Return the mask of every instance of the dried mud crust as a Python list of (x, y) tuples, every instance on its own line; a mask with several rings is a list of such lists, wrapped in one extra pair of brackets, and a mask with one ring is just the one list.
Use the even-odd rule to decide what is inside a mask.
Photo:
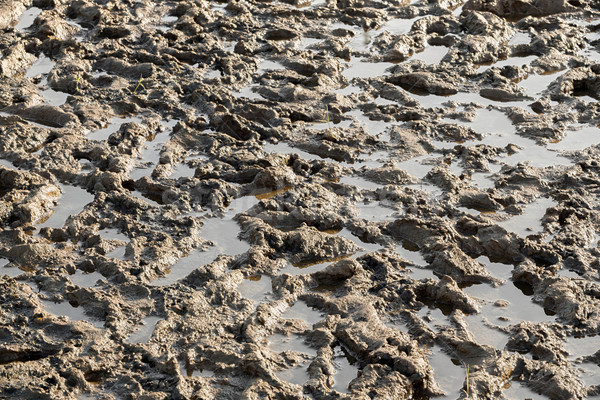
[[(0, 7), (0, 273), (0, 397), (24, 399), (337, 399), (519, 398), (582, 399), (600, 397), (600, 250), (597, 246), (600, 229), (600, 140), (588, 140), (600, 123), (599, 2), (591, 0), (563, 1), (504, 0), (356, 1), (159, 1), (34, 1), (5, 1)], [(579, 129), (584, 145), (557, 151)], [(528, 85), (536, 79), (546, 82), (535, 90)]]

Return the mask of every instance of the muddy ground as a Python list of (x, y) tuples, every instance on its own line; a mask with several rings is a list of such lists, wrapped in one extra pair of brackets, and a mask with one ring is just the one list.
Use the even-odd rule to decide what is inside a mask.
[(0, 4), (0, 371), (0, 398), (25, 399), (600, 399), (600, 106), (600, 1), (560, 0), (274, 1), (116, 1), (8, 0)]

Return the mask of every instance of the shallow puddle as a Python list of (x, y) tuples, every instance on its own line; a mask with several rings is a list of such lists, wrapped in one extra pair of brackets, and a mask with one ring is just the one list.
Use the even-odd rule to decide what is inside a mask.
[(459, 398), (466, 376), (466, 371), (461, 365), (459, 360), (452, 358), (448, 355), (438, 346), (434, 346), (429, 358), (429, 362), (433, 370), (434, 377), (439, 387), (446, 395), (438, 398), (442, 399), (455, 399)]
[(111, 134), (115, 133), (120, 129), (121, 125), (126, 123), (135, 122), (141, 124), (142, 120), (140, 117), (130, 116), (125, 117), (121, 116), (117, 116), (112, 118), (110, 122), (103, 128), (91, 132), (86, 136), (90, 140), (107, 140)]
[(76, 186), (66, 185), (59, 185), (61, 189), (62, 193), (57, 205), (49, 218), (39, 223), (38, 228), (48, 227), (57, 228), (62, 228), (69, 216), (78, 214), (83, 211), (84, 207), (88, 204), (94, 201), (95, 196), (84, 189)]
[(52, 301), (46, 300), (39, 300), (43, 306), (48, 312), (57, 316), (63, 316), (67, 317), (71, 321), (86, 321), (95, 327), (100, 328), (104, 326), (104, 322), (92, 318), (86, 315), (83, 307), (76, 307), (72, 306), (69, 302), (65, 301), (58, 303)]
[(124, 342), (131, 343), (147, 343), (151, 337), (154, 331), (156, 324), (164, 318), (154, 316), (148, 316), (142, 319), (143, 325), (134, 333), (127, 338)]
[(39, 57), (25, 73), (25, 77), (29, 77), (29, 78), (48, 74), (54, 67), (56, 63), (48, 58), (42, 52)]
[(509, 337), (507, 334), (501, 331), (490, 327), (486, 325), (482, 318), (488, 315), (484, 313), (480, 314), (467, 316), (466, 320), (469, 330), (477, 343), (488, 345), (500, 350), (504, 349)]
[(540, 233), (544, 231), (541, 221), (545, 214), (548, 208), (554, 207), (558, 204), (551, 198), (540, 197), (535, 201), (525, 206), (523, 210), (522, 214), (516, 215), (507, 220), (498, 222), (498, 225), (510, 232), (512, 232), (522, 237), (528, 236), (532, 234)]
[[(536, 323), (550, 323), (555, 322), (555, 317), (546, 314), (543, 307), (533, 302), (530, 296), (526, 296), (512, 281), (506, 281), (505, 283), (495, 288), (487, 284), (481, 284), (468, 287), (461, 289), (468, 295), (485, 301), (479, 314), (486, 317), (491, 324), (501, 326), (513, 325), (525, 321)], [(498, 306), (494, 304), (499, 300), (507, 301), (503, 306)]]
[(334, 384), (332, 389), (342, 393), (349, 393), (349, 385), (351, 381), (357, 377), (359, 370), (357, 360), (345, 349), (339, 346), (335, 346), (332, 362), (336, 371), (334, 378)]
[(8, 266), (10, 263), (10, 261), (6, 259), (0, 258), (0, 276), (6, 275), (12, 278), (14, 278), (26, 272), (27, 271), (23, 270), (16, 265)]
[(289, 335), (278, 334), (274, 334), (267, 339), (268, 347), (271, 351), (279, 353), (287, 351), (292, 351), (307, 354), (312, 357), (315, 357), (317, 354), (317, 350), (311, 347), (306, 344), (303, 337), (299, 335), (293, 334)]
[(525, 79), (519, 82), (518, 85), (524, 88), (527, 95), (536, 98), (545, 90), (546, 90), (551, 83), (557, 79), (563, 74), (557, 74), (558, 70), (554, 73), (548, 74), (536, 74), (530, 75)]
[(386, 31), (394, 35), (399, 35), (408, 33), (411, 29), (413, 24), (422, 17), (421, 16), (409, 19), (396, 18), (392, 19), (385, 23), (381, 29), (381, 31)]
[(15, 26), (15, 29), (21, 32), (26, 30), (31, 27), (37, 17), (42, 11), (42, 9), (35, 7), (31, 7), (25, 11), (18, 22)]
[(183, 361), (179, 361), (181, 375), (191, 378), (197, 377), (210, 378), (215, 375), (214, 371), (207, 368), (203, 368), (196, 366), (192, 366), (188, 365)]
[(216, 259), (219, 255), (225, 255), (234, 256), (245, 252), (251, 247), (248, 243), (238, 238), (240, 228), (236, 221), (229, 219), (211, 218), (203, 220), (203, 225), (200, 229), (199, 236), (206, 240), (211, 241), (215, 244), (209, 247), (204, 251), (200, 249), (195, 249), (187, 256), (180, 259), (170, 267), (170, 271), (167, 275), (152, 282), (151, 285), (156, 286), (160, 286), (169, 285), (187, 276), (197, 268), (210, 263)]
[(83, 271), (78, 268), (75, 273), (69, 276), (69, 278), (73, 284), (78, 285), (76, 286), (87, 288), (96, 286), (98, 281), (107, 279), (103, 275), (98, 272), (94, 271), (89, 273)]
[(143, 149), (137, 158), (138, 162), (134, 170), (131, 171), (130, 176), (131, 179), (136, 180), (140, 179), (145, 176), (149, 176), (152, 172), (153, 168), (159, 163), (160, 157), (160, 153), (163, 147), (170, 139), (173, 127), (177, 122), (177, 120), (172, 120), (163, 123), (164, 129), (145, 144)]
[(267, 302), (273, 299), (272, 292), (272, 278), (266, 275), (260, 275), (244, 278), (243, 280), (239, 285), (237, 289), (240, 294), (245, 298), (250, 300), (256, 304), (259, 303)]
[(303, 301), (297, 301), (282, 314), (280, 318), (287, 319), (296, 319), (304, 321), (310, 326), (320, 321), (324, 318), (322, 313), (320, 311), (310, 307)]
[(565, 138), (555, 143), (550, 143), (546, 146), (550, 149), (558, 151), (576, 151), (583, 150), (591, 146), (595, 146), (600, 144), (600, 127), (585, 125), (579, 129), (567, 131)]
[(12, 162), (9, 161), (4, 159), (0, 159), (0, 166), (6, 167), (12, 169), (16, 169), (12, 163)]
[(569, 354), (569, 360), (575, 360), (581, 357), (589, 356), (593, 355), (600, 350), (600, 335), (594, 335), (596, 336), (574, 337), (569, 337), (565, 344), (565, 349)]
[(364, 201), (360, 201), (355, 204), (359, 210), (359, 218), (365, 219), (369, 221), (377, 222), (382, 221), (391, 221), (396, 220), (394, 216), (398, 211), (382, 205), (376, 201), (372, 201), (368, 203), (362, 202)]
[(388, 62), (370, 62), (363, 59), (356, 59), (346, 64), (347, 68), (342, 72), (342, 75), (349, 79), (358, 78), (373, 78), (381, 76), (386, 74), (388, 69), (396, 65)]
[(427, 46), (423, 51), (415, 53), (411, 58), (411, 60), (418, 60), (430, 65), (433, 64), (440, 64), (444, 56), (447, 54), (448, 50), (445, 46)]
[(340, 178), (340, 183), (360, 188), (361, 190), (374, 191), (384, 186), (378, 183), (373, 182), (359, 176), (344, 176)]
[(289, 369), (281, 371), (275, 372), (276, 376), (281, 380), (294, 384), (303, 386), (310, 378), (307, 368), (308, 368), (308, 362)]
[(538, 394), (532, 390), (522, 383), (517, 381), (508, 381), (507, 384), (509, 387), (503, 390), (501, 400), (521, 400), (525, 399), (530, 400), (548, 400), (549, 398), (542, 395)]
[(508, 44), (510, 46), (515, 46), (523, 44), (529, 44), (531, 41), (531, 36), (529, 32), (521, 31), (517, 31), (509, 41)]

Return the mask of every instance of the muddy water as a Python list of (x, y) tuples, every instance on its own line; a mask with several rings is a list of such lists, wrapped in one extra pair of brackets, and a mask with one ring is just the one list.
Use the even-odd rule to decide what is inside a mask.
[[(463, 187), (486, 190), (491, 197), (509, 202), (516, 198), (524, 213), (513, 215), (502, 211), (485, 220), (489, 226), (498, 225), (522, 238), (529, 236), (527, 243), (536, 249), (537, 241), (543, 240), (563, 256), (573, 254), (580, 250), (585, 253), (580, 265), (573, 266), (573, 271), (566, 271), (567, 263), (560, 265), (561, 275), (581, 282), (597, 272), (593, 260), (597, 251), (597, 238), (584, 249), (577, 249), (563, 241), (556, 247), (561, 239), (561, 234), (549, 235), (541, 221), (549, 207), (562, 206), (567, 214), (578, 207), (566, 204), (574, 192), (585, 199), (582, 215), (591, 215), (586, 224), (596, 231), (597, 205), (593, 195), (595, 188), (596, 149), (590, 148), (599, 144), (600, 131), (597, 127), (597, 99), (584, 95), (578, 99), (588, 103), (582, 107), (579, 101), (552, 100), (564, 96), (549, 86), (557, 80), (565, 78), (570, 71), (558, 70), (561, 66), (578, 67), (582, 65), (581, 59), (574, 58), (573, 54), (586, 57), (591, 61), (600, 61), (598, 53), (591, 43), (598, 38), (598, 32), (586, 32), (594, 29), (591, 22), (573, 17), (569, 20), (558, 14), (532, 28), (535, 17), (531, 16), (516, 25), (509, 19), (487, 16), (476, 23), (486, 26), (486, 33), (471, 35), (473, 14), (462, 14), (462, 2), (451, 2), (453, 6), (443, 11), (443, 2), (413, 1), (410, 8), (404, 8), (409, 2), (402, 2), (402, 6), (385, 9), (374, 7), (373, 15), (367, 17), (362, 7), (352, 7), (352, 13), (339, 14), (340, 4), (327, 6), (323, 1), (316, 1), (311, 4), (244, 3), (242, 13), (237, 5), (221, 3), (195, 4), (199, 11), (194, 18), (183, 12), (187, 5), (183, 4), (177, 6), (163, 5), (152, 14), (150, 3), (136, 2), (135, 7), (127, 12), (127, 21), (134, 20), (144, 13), (151, 13), (150, 17), (137, 21), (129, 34), (115, 30), (115, 34), (126, 36), (113, 41), (119, 55), (126, 62), (132, 65), (147, 63), (148, 55), (137, 50), (140, 39), (156, 47), (156, 56), (165, 60), (152, 59), (152, 68), (159, 78), (147, 78), (154, 84), (151, 90), (136, 97), (120, 89), (106, 89), (97, 98), (92, 91), (86, 94), (90, 99), (75, 95), (67, 100), (67, 95), (48, 88), (47, 75), (55, 65), (53, 61), (42, 55), (25, 74), (25, 78), (33, 78), (46, 102), (76, 112), (81, 110), (82, 102), (87, 105), (95, 102), (118, 109), (140, 109), (139, 114), (114, 117), (107, 126), (87, 135), (90, 140), (105, 141), (125, 123), (132, 122), (143, 124), (144, 116), (153, 113), (179, 115), (193, 131), (194, 123), (192, 113), (196, 116), (202, 112), (228, 112), (256, 122), (254, 114), (260, 114), (264, 108), (271, 109), (279, 116), (272, 121), (267, 121), (266, 135), (248, 141), (234, 140), (218, 132), (209, 138), (198, 132), (192, 132), (186, 144), (191, 152), (211, 146), (211, 163), (206, 163), (207, 155), (196, 155), (177, 160), (169, 179), (150, 176), (160, 161), (160, 153), (171, 136), (173, 126), (167, 123), (165, 129), (147, 142), (138, 158), (134, 160), (135, 169), (123, 173), (120, 179), (149, 177), (164, 186), (173, 185), (179, 189), (202, 181), (194, 176), (198, 165), (203, 164), (208, 168), (214, 168), (215, 180), (223, 183), (229, 179), (219, 174), (225, 170), (261, 168), (264, 162), (255, 153), (262, 147), (265, 151), (280, 154), (296, 154), (306, 162), (293, 165), (297, 180), (312, 184), (313, 175), (318, 174), (328, 182), (338, 182), (342, 185), (322, 185), (326, 190), (334, 188), (336, 196), (343, 197), (344, 192), (356, 196), (352, 201), (359, 214), (350, 216), (338, 211), (345, 227), (365, 226), (369, 228), (368, 235), (379, 243), (368, 243), (353, 235), (348, 228), (330, 234), (349, 239), (359, 246), (360, 250), (348, 256), (356, 259), (368, 252), (386, 251), (385, 258), (394, 252), (410, 263), (396, 271), (413, 279), (403, 279), (401, 283), (408, 297), (421, 282), (413, 281), (428, 279), (439, 280), (416, 246), (409, 243), (390, 243), (390, 238), (379, 232), (384, 223), (409, 215), (417, 221), (418, 229), (437, 231), (429, 237), (427, 232), (427, 252), (436, 251), (437, 242), (449, 241), (470, 254), (489, 250), (487, 239), (460, 232), (460, 241), (453, 235), (458, 221), (450, 218), (457, 215), (461, 224), (481, 216), (479, 211), (453, 206)], [(235, 256), (248, 251), (251, 244), (239, 239), (240, 227), (233, 219), (234, 215), (251, 207), (260, 199), (266, 199), (281, 209), (281, 198), (273, 195), (293, 188), (285, 187), (278, 191), (239, 198), (223, 214), (217, 210), (188, 213), (189, 207), (178, 213), (175, 204), (163, 205), (135, 190), (130, 194), (160, 208), (140, 211), (144, 218), (152, 220), (152, 229), (186, 230), (175, 226), (170, 216), (184, 214), (195, 219), (195, 228), (185, 234), (206, 240), (202, 247), (182, 256), (162, 277), (148, 284), (153, 285), (170, 285), (183, 279), (200, 266), (208, 264), (221, 255)], [(505, 351), (508, 336), (499, 329), (524, 321), (543, 323), (559, 322), (561, 326), (577, 329), (573, 322), (546, 314), (543, 307), (532, 301), (533, 288), (521, 284), (515, 285), (511, 278), (513, 266), (494, 263), (484, 258), (478, 259), (492, 276), (503, 279), (503, 283), (496, 286), (484, 283), (461, 288), (467, 295), (480, 300), (481, 311), (465, 317), (467, 328), (476, 342), (492, 346), (501, 351)], [(304, 322), (308, 330), (327, 315), (300, 299), (309, 289), (302, 292), (293, 288), (297, 292), (285, 299), (291, 306), (282, 313), (279, 321), (278, 334), (267, 337), (267, 347), (278, 356), (286, 352), (302, 353), (305, 362), (290, 362), (291, 368), (283, 370), (278, 364), (269, 373), (276, 373), (279, 378), (300, 385), (307, 383), (309, 362), (316, 354), (316, 350), (306, 344), (304, 335), (297, 335), (286, 330), (292, 318)], [(378, 386), (361, 379), (361, 367), (369, 364), (370, 356), (358, 361), (343, 344), (335, 342), (332, 362), (334, 371), (332, 388), (318, 387), (317, 391), (332, 389), (344, 393), (350, 393), (349, 398), (367, 395), (374, 398), (381, 395)], [(336, 128), (339, 132), (355, 134), (360, 128), (368, 134), (371, 145), (343, 135), (330, 143), (352, 147), (359, 158), (356, 162), (342, 162), (312, 154), (308, 151), (300, 149), (306, 142), (299, 138), (305, 129), (310, 135), (307, 140), (317, 141), (329, 128)], [(433, 368), (436, 381), (449, 399), (459, 398), (466, 372), (465, 367), (452, 356), (453, 349), (433, 347), (428, 361)], [(406, 91), (389, 83), (388, 79), (392, 73), (423, 72), (436, 74), (458, 88), (459, 94), (448, 96), (426, 95), (421, 92)], [(122, 320), (113, 337), (127, 337), (126, 342), (144, 344), (153, 338), (181, 361), (183, 352), (191, 350), (184, 345), (173, 350), (154, 327), (162, 318), (149, 315), (141, 321)], [(580, 370), (582, 379), (589, 385), (599, 383), (598, 368), (583, 358), (592, 355), (599, 346), (596, 335), (582, 338), (569, 337), (565, 344), (570, 362)], [(41, 10), (35, 7), (27, 10), (17, 25), (20, 38), (28, 37), (27, 47), (30, 51), (41, 42), (44, 49), (61, 48), (61, 52), (53, 51), (51, 57), (62, 64), (72, 59), (80, 62), (80, 55), (29, 28)], [(64, 186), (64, 192), (52, 216), (38, 226), (62, 227), (69, 215), (78, 214), (95, 197), (81, 188)], [(136, 239), (133, 232), (131, 237), (118, 230), (110, 228), (99, 232), (103, 239), (110, 240), (106, 256), (119, 272), (136, 273), (143, 268), (126, 256), (129, 242)], [(263, 13), (271, 7), (297, 19), (287, 21), (297, 35), (289, 42), (263, 40), (261, 34), (248, 41), (238, 40), (252, 30), (261, 32), (265, 21), (271, 21), (270, 16)], [(273, 301), (272, 277), (251, 271), (234, 290), (257, 306), (261, 303)], [(452, 327), (453, 321), (449, 317), (454, 310), (452, 306), (445, 305), (438, 308), (434, 302), (428, 302), (416, 314), (435, 332), (437, 344), (447, 334), (458, 342), (463, 340), (441, 326)], [(93, 291), (105, 290), (106, 282), (116, 286), (120, 285), (111, 272), (101, 269), (105, 276), (84, 262), (74, 274), (67, 277), (75, 286)], [(339, 60), (342, 68), (328, 76), (320, 76), (316, 72), (309, 82), (300, 77), (288, 78), (295, 73), (285, 66), (296, 61), (319, 67), (323, 59), (332, 57), (347, 53), (347, 60)], [(508, 73), (518, 73), (519, 79), (512, 79), (531, 99), (502, 102), (482, 97), (479, 93), (483, 87), (506, 85)], [(506, 166), (515, 166), (519, 163), (525, 163), (542, 171), (533, 172), (545, 183), (516, 189), (505, 187)], [(314, 96), (301, 103), (268, 101), (259, 94), (263, 85), (275, 90), (280, 85), (300, 85)], [(471, 68), (459, 58), (466, 54), (459, 54), (469, 42), (469, 35), (478, 37), (485, 50), (472, 49), (482, 59), (495, 59), (508, 46), (508, 54), (530, 54), (523, 57), (511, 57)], [(386, 162), (404, 170), (415, 178), (411, 184), (385, 188), (369, 169), (382, 167)], [(246, 370), (238, 370), (228, 366), (226, 376), (213, 386), (207, 384), (204, 388), (233, 386), (251, 397), (256, 395), (251, 386), (255, 380), (255, 376), (247, 376)], [(94, 63), (93, 52), (107, 46), (104, 36), (114, 32), (104, 26), (105, 14), (89, 34), (95, 33), (94, 40), (74, 47), (87, 50), (86, 62)], [(573, 34), (560, 32), (557, 40), (546, 38), (544, 24), (554, 24), (555, 20), (565, 22), (577, 22), (577, 26), (591, 26), (585, 29), (587, 43), (581, 42), (582, 32)], [(469, 128), (480, 134), (483, 138), (458, 142), (451, 139), (440, 139), (443, 131), (436, 128), (443, 124), (453, 124)], [(195, 342), (193, 351), (200, 353), (207, 347), (218, 348), (227, 360), (231, 339), (220, 333)], [(549, 143), (548, 137), (535, 138), (527, 134), (525, 127), (528, 123), (541, 126), (545, 123), (553, 124), (551, 129), (567, 129), (561, 140)], [(424, 179), (429, 171), (438, 165), (448, 169), (457, 188), (450, 190), (431, 184)], [(170, 72), (178, 69), (175, 60), (179, 54), (191, 51), (202, 53), (202, 45), (210, 48), (210, 54), (198, 54), (208, 62), (185, 66), (190, 71), (180, 74)], [(66, 301), (57, 304), (45, 301), (44, 305), (51, 311), (74, 320), (88, 319), (82, 306), (74, 307)], [(311, 273), (323, 269), (340, 259), (325, 259), (310, 264), (296, 265), (288, 264), (278, 273), (295, 275)], [(494, 146), (499, 155), (489, 162), (489, 171), (471, 168), (470, 159), (489, 152), (476, 153), (474, 147), (480, 145)], [(508, 380), (502, 396), (507, 399), (541, 398), (528, 389), (526, 383)], [(393, 40), (399, 40), (414, 43), (408, 51), (408, 58), (401, 63), (377, 62), (388, 58), (388, 51), (393, 50)], [(203, 383), (215, 381), (211, 364), (209, 369), (200, 363), (196, 365), (182, 365), (182, 374), (190, 378), (206, 378)], [(352, 294), (363, 297), (366, 305), (373, 299), (382, 310), (391, 305), (373, 289), (378, 285), (385, 286), (388, 282), (373, 282), (373, 286)], [(328, 122), (314, 118), (314, 109), (321, 109), (325, 103), (341, 111), (342, 121)], [(207, 323), (224, 326), (234, 321), (235, 327), (227, 326), (227, 335), (233, 330), (238, 335), (238, 310), (225, 310), (222, 321), (217, 317)], [(170, 289), (184, 297), (186, 291), (176, 288), (154, 289), (147, 302), (171, 301)], [(395, 141), (391, 139), (394, 127), (406, 129), (415, 143)], [(0, 263), (0, 271), (12, 277), (24, 272), (3, 259)], [(219, 154), (226, 154), (229, 149), (248, 151), (248, 158), (233, 161)], [(533, 114), (532, 99), (548, 100), (551, 109)], [(122, 369), (115, 373), (114, 382), (126, 376), (137, 383), (137, 375)], [(498, 243), (503, 246), (505, 240), (521, 253), (521, 241), (503, 236)], [(331, 303), (346, 301), (341, 291), (330, 296)], [(139, 396), (157, 396), (141, 383)], [(395, 190), (404, 199), (394, 202), (385, 196)], [(243, 193), (256, 193), (250, 183), (240, 188)], [(274, 253), (257, 245), (256, 251), (270, 257)], [(549, 63), (558, 69), (544, 74), (535, 73), (548, 67)], [(343, 209), (342, 199), (331, 203), (334, 210)], [(505, 150), (509, 144), (519, 146), (514, 153), (508, 154)], [(560, 233), (561, 219), (548, 228)], [(267, 393), (271, 397), (293, 397), (288, 393)], [(422, 191), (413, 200), (406, 188)], [(401, 297), (392, 307), (409, 307)], [(54, 269), (47, 273), (40, 269), (40, 278), (52, 277)], [(549, 53), (549, 43), (564, 49)], [(409, 96), (419, 104), (402, 100), (389, 100)], [(244, 342), (247, 338), (241, 333), (233, 341)], [(249, 100), (256, 109), (246, 108), (243, 100)], [(588, 76), (575, 82), (574, 87), (591, 78)], [(537, 200), (523, 206), (522, 198)], [(77, 14), (80, 7), (74, 4), (70, 12)], [(583, 183), (571, 188), (571, 182), (578, 179)], [(156, 24), (150, 33), (143, 31), (151, 24)], [(67, 284), (67, 289), (56, 289), (59, 293), (71, 290), (72, 286)], [(497, 34), (496, 24), (504, 28), (502, 34)], [(390, 15), (405, 15), (411, 18), (391, 18)], [(365, 25), (371, 22), (380, 29), (371, 29)], [(263, 365), (274, 365), (273, 360), (268, 358)], [(439, 227), (440, 216), (448, 226)], [(7, 160), (1, 160), (2, 165), (13, 167)], [(579, 104), (576, 110), (569, 106), (570, 102)], [(527, 112), (523, 114), (511, 107), (519, 107)], [(588, 148), (586, 155), (574, 152)], [(327, 168), (315, 161), (326, 160)], [(164, 49), (176, 41), (175, 49)], [(564, 175), (572, 167), (576, 174)], [(83, 40), (84, 36), (77, 34), (75, 41)], [(237, 83), (241, 81), (251, 83), (243, 87)], [(80, 244), (80, 258), (86, 249)], [(119, 22), (118, 12), (110, 15)], [(285, 390), (272, 385), (269, 390)], [(219, 36), (210, 32), (216, 26)], [(592, 298), (586, 306), (595, 307)], [(87, 29), (77, 24), (84, 35)], [(148, 285), (142, 276), (139, 284)], [(167, 320), (175, 318), (170, 310)], [(431, 44), (444, 42), (448, 47)], [(281, 45), (285, 50), (272, 51)], [(536, 233), (543, 233), (540, 238), (531, 235)], [(358, 378), (357, 384), (352, 387), (351, 382)], [(162, 297), (157, 299), (155, 292), (160, 292)], [(423, 18), (423, 25), (414, 23)], [(170, 88), (161, 94), (161, 87)], [(39, 157), (38, 153), (32, 153), (31, 158)], [(207, 21), (197, 23), (207, 15)], [(184, 204), (187, 196), (182, 196), (181, 200)], [(277, 144), (266, 143), (277, 139)], [(167, 377), (171, 372), (160, 372)], [(415, 153), (421, 155), (406, 159)], [(303, 123), (311, 119), (316, 123)], [(112, 98), (120, 103), (113, 105)], [(234, 72), (229, 71), (233, 62)], [(466, 121), (474, 115), (474, 121)], [(562, 137), (558, 133), (551, 138)], [(89, 151), (86, 147), (77, 151)], [(327, 331), (331, 327), (319, 327)], [(188, 103), (184, 108), (180, 102)], [(384, 17), (377, 17), (379, 11)], [(587, 68), (584, 60), (582, 68)], [(65, 169), (64, 174), (72, 173)], [(396, 35), (408, 35), (400, 38)], [(589, 321), (580, 321), (584, 325)]]
[(42, 11), (42, 9), (35, 7), (31, 7), (25, 11), (19, 20), (15, 27), (15, 29), (22, 32), (30, 28), (34, 21), (37, 17)]
[(550, 198), (541, 197), (534, 201), (533, 203), (526, 205), (522, 213), (499, 223), (499, 225), (506, 229), (508, 232), (513, 232), (522, 237), (528, 236), (532, 234), (543, 232), (542, 219), (546, 213), (547, 209), (557, 205), (556, 201)]
[(135, 122), (139, 124), (143, 120), (139, 117), (131, 116), (125, 117), (121, 116), (117, 116), (112, 118), (110, 122), (104, 127), (100, 129), (90, 132), (87, 136), (88, 139), (93, 140), (104, 140), (108, 139), (110, 135), (118, 131), (121, 126), (126, 123)]
[(246, 277), (239, 285), (237, 289), (242, 296), (250, 300), (257, 305), (263, 302), (267, 302), (273, 299), (272, 292), (272, 280), (269, 276), (263, 275)]
[(239, 239), (240, 226), (232, 219), (237, 214), (250, 208), (260, 201), (253, 196), (247, 196), (233, 200), (222, 217), (215, 216), (201, 220), (203, 224), (199, 231), (199, 236), (203, 239), (210, 242), (212, 244), (205, 249), (196, 249), (186, 256), (180, 259), (170, 267), (170, 270), (167, 275), (150, 283), (155, 286), (160, 286), (169, 285), (185, 277), (197, 268), (213, 261), (220, 255), (238, 255), (247, 251), (251, 247), (246, 241)]
[(142, 321), (142, 326), (135, 332), (126, 339), (126, 343), (138, 343), (142, 344), (147, 342), (151, 337), (153, 333), (157, 323), (163, 319), (163, 318), (155, 316), (147, 316)]
[(104, 322), (99, 320), (94, 319), (88, 316), (85, 312), (84, 308), (80, 306), (74, 306), (66, 301), (59, 302), (55, 302), (48, 300), (40, 300), (44, 308), (50, 313), (60, 317), (65, 317), (72, 321), (86, 321), (96, 328), (101, 328), (104, 326)]
[(463, 367), (458, 359), (451, 357), (447, 354), (438, 346), (434, 346), (431, 350), (431, 354), (429, 358), (429, 362), (433, 370), (435, 379), (439, 387), (446, 395), (441, 398), (449, 400), (458, 398), (460, 395), (466, 375), (466, 371)]
[(57, 228), (62, 228), (69, 216), (79, 214), (87, 204), (91, 203), (94, 199), (94, 195), (79, 187), (70, 185), (60, 185), (61, 191), (62, 193), (57, 205), (49, 218), (39, 223), (38, 228), (48, 227)]

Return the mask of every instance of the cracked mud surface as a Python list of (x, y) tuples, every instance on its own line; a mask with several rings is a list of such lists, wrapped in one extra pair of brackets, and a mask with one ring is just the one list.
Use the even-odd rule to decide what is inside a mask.
[(264, 1), (18, 1), (0, 2), (0, 338), (0, 398), (24, 399), (600, 399), (600, 51), (600, 3), (594, 0)]

